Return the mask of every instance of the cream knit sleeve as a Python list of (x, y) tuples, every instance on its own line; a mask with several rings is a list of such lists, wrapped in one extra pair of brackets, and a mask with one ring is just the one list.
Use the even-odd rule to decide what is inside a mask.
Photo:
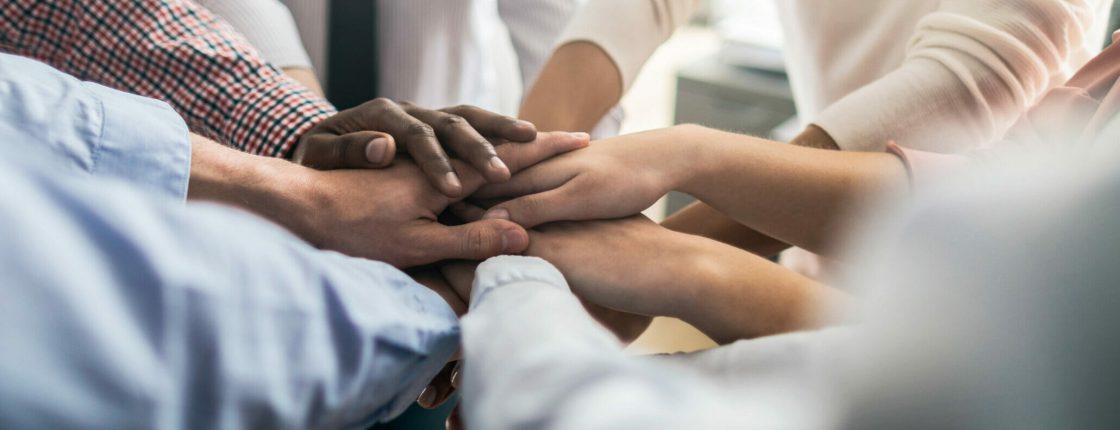
[(658, 47), (672, 35), (675, 30), (686, 23), (696, 8), (698, 0), (590, 0), (577, 14), (561, 39), (561, 44), (579, 41), (588, 41), (601, 47), (615, 63), (619, 70), (624, 84), (624, 90), (629, 88), (645, 63)]
[(1050, 88), (1062, 83), (1100, 48), (1104, 27), (1096, 24), (1108, 18), (1100, 14), (1104, 0), (942, 0), (938, 9), (920, 21), (908, 47), (906, 59), (901, 67), (838, 101), (821, 113), (813, 122), (824, 129), (846, 150), (882, 151), (890, 139), (905, 147), (937, 152), (959, 152), (1000, 138), (1019, 116)]

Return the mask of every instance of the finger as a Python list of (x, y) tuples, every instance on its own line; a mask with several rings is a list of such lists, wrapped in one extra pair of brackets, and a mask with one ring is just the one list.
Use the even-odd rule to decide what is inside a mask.
[(435, 187), (448, 197), (458, 197), (463, 195), (462, 183), (452, 167), (450, 159), (441, 146), (432, 127), (407, 113), (403, 108), (394, 103), (379, 99), (370, 103), (377, 103), (376, 115), (379, 117), (373, 122), (382, 125), (381, 129), (388, 131), (413, 159)]
[(381, 168), (392, 164), (396, 149), (395, 139), (390, 134), (374, 131), (360, 131), (339, 136), (326, 134), (312, 137), (302, 144), (293, 159), (296, 163), (321, 170), (327, 170), (357, 168)]
[(461, 403), (458, 403), (453, 409), (446, 421), (445, 426), (447, 430), (466, 430), (466, 426), (461, 414)]
[(500, 138), (521, 143), (531, 142), (536, 138), (537, 130), (534, 124), (508, 116), (495, 113), (474, 106), (462, 105), (450, 108), (442, 109), (442, 111), (462, 117), (476, 130), (484, 136)]
[(459, 389), (461, 385), (461, 362), (457, 362), (454, 369), (451, 374), (450, 381), (453, 388)]
[[(531, 143), (511, 145), (499, 145), (497, 150), (500, 156), (506, 159), (511, 171), (515, 173), (555, 156), (561, 154), (585, 147), (589, 144), (589, 139), (586, 134), (578, 133), (542, 133), (540, 138)], [(460, 160), (452, 160), (453, 165), (460, 178), (464, 195), (474, 194), (479, 188), (487, 185), (486, 180), (475, 170)], [(560, 166), (551, 166), (550, 169), (560, 170)]]
[(496, 220), (508, 220), (516, 223), (528, 229), (546, 223), (558, 221), (577, 221), (587, 219), (583, 214), (587, 210), (581, 204), (574, 187), (567, 186), (535, 194), (520, 197), (498, 205), (487, 211), (483, 219)]
[(414, 271), (410, 271), (410, 275), (419, 283), (436, 293), (448, 303), (457, 316), (461, 317), (466, 314), (468, 307), (467, 301), (470, 296), (460, 296), (457, 289), (451, 285), (439, 269), (433, 268)]
[(513, 145), (497, 145), (496, 150), (498, 155), (510, 169), (511, 173), (516, 174), (541, 162), (557, 156), (589, 146), (590, 142), (590, 135), (583, 133), (549, 132), (551, 133), (539, 133), (534, 141), (525, 144)]
[(452, 373), (457, 367), (457, 363), (448, 363), (437, 375), (432, 381), (421, 393), (417, 399), (417, 403), (422, 407), (429, 409), (433, 409), (438, 407), (444, 403), (453, 394), (455, 390), (452, 385), (451, 380)]
[(406, 106), (406, 111), (416, 118), (432, 126), (438, 138), (449, 147), (461, 158), (482, 174), (490, 182), (503, 182), (509, 179), (511, 174), (509, 169), (498, 156), (493, 145), (469, 124), (463, 117), (445, 112), (429, 110), (410, 106)]
[(445, 277), (457, 296), (462, 298), (469, 304), (471, 291), (478, 263), (476, 262), (468, 262), (458, 261), (440, 265), (440, 273)]
[(561, 187), (573, 179), (578, 173), (576, 169), (569, 166), (560, 159), (555, 162), (546, 163), (516, 174), (507, 183), (485, 185), (474, 192), (470, 197), (481, 199), (497, 199), (517, 197), (538, 193)]
[(480, 261), (499, 255), (520, 254), (527, 249), (529, 241), (528, 233), (521, 226), (505, 220), (485, 220), (452, 227), (432, 223), (421, 226), (414, 236), (414, 243), (426, 252), (429, 260), (420, 264), (446, 260), (463, 260)]

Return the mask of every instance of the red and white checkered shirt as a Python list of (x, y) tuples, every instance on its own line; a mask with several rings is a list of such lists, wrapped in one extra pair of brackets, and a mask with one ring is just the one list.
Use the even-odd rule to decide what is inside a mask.
[(190, 0), (5, 0), (0, 7), (0, 50), (37, 59), (84, 80), (92, 81), (120, 90), (163, 100), (175, 108), (194, 132), (250, 153), (271, 156), (287, 156), (303, 133), (336, 111), (334, 107), (266, 62), (246, 40), (230, 26)]

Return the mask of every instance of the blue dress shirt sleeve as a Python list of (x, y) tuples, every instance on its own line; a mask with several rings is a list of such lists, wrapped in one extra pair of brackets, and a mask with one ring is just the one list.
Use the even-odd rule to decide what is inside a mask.
[(0, 54), (0, 145), (9, 156), (45, 158), (39, 162), (48, 166), (57, 174), (73, 173), (122, 179), (150, 190), (182, 200), (186, 198), (190, 167), (190, 148), (189, 131), (183, 119), (164, 102), (117, 91), (92, 83), (84, 82), (38, 61), (8, 54)]
[[(5, 193), (0, 206), (0, 334), (0, 428), (104, 429), (315, 428), (358, 427), (392, 418), (408, 407), (457, 350), (459, 329), (455, 314), (439, 296), (386, 264), (316, 250), (280, 228), (254, 216), (221, 206), (188, 204), (140, 192), (117, 181), (59, 175), (29, 159), (0, 157), (0, 179)], [(72, 153), (75, 164), (89, 153)]]

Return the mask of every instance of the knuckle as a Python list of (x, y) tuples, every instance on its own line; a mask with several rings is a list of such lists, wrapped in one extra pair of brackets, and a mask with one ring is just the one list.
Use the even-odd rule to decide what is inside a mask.
[(493, 242), (493, 239), (489, 233), (478, 227), (472, 227), (467, 230), (464, 244), (463, 253), (465, 255), (476, 255), (484, 253), (489, 250)]
[(468, 126), (467, 121), (462, 117), (458, 115), (450, 114), (442, 117), (439, 121), (443, 127), (459, 127)]
[(434, 130), (430, 125), (423, 123), (417, 122), (409, 125), (406, 131), (406, 134), (411, 137), (418, 138), (434, 138), (435, 134)]
[(544, 210), (545, 202), (541, 199), (537, 197), (528, 197), (523, 199), (520, 206), (520, 210), (523, 217), (531, 218), (535, 219)]
[(473, 106), (465, 104), (460, 104), (453, 107), (447, 109), (450, 111), (460, 112), (469, 111), (474, 108)]
[(382, 109), (391, 107), (396, 106), (396, 103), (389, 99), (382, 97), (378, 97), (368, 102), (371, 106)]

